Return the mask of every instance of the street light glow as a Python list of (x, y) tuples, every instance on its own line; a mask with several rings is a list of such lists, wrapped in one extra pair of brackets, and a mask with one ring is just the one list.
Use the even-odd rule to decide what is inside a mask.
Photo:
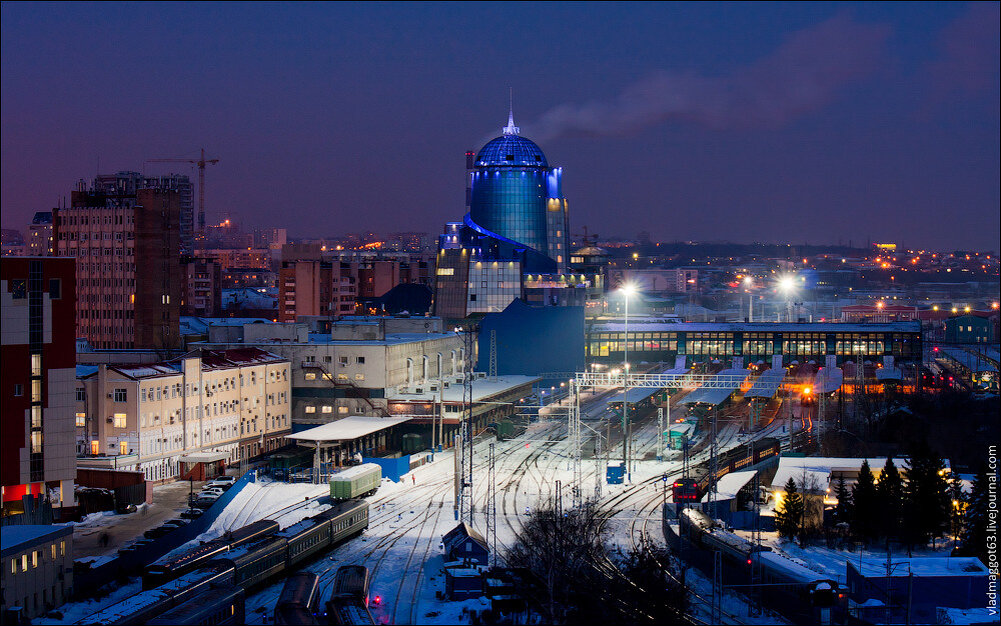
[(624, 283), (620, 288), (620, 290), (624, 296), (628, 297), (636, 293), (637, 290), (635, 284), (631, 283)]
[(785, 275), (779, 278), (778, 283), (780, 290), (786, 293), (789, 293), (795, 289), (795, 277), (792, 275)]

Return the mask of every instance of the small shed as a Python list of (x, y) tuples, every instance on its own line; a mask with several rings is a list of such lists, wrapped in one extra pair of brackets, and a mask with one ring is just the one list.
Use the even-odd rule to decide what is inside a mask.
[[(891, 622), (935, 623), (937, 608), (942, 607), (961, 609), (983, 608), (987, 606), (990, 570), (976, 557), (916, 557), (893, 559), (888, 568), (885, 562), (864, 562), (857, 564), (850, 560), (846, 561), (849, 596), (858, 611), (858, 617), (885, 619), (885, 607), (888, 599), (891, 609)], [(877, 615), (869, 616), (866, 612), (873, 604), (878, 607)]]
[(445, 564), (445, 572), (446, 594), (451, 600), (463, 600), (484, 595), (484, 577), (480, 567), (467, 564), (462, 561), (456, 561)]
[(443, 537), (442, 542), (445, 553), (446, 561), (458, 561), (464, 563), (473, 563), (486, 566), (488, 564), (489, 550), (486, 540), (476, 531), (464, 522), (457, 526)]

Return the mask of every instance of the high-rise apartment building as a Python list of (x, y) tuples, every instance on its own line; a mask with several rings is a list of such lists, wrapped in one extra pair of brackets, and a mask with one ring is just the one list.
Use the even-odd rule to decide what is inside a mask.
[(52, 232), (52, 211), (36, 212), (28, 228), (27, 256), (54, 256), (54, 250)]
[(21, 512), (22, 496), (42, 494), (55, 507), (75, 507), (74, 482), (76, 474), (74, 436), (75, 380), (75, 344), (74, 321), (75, 285), (74, 260), (45, 257), (15, 257), (0, 260), (0, 310), (2, 314), (2, 346), (0, 350), (2, 393), (0, 417), (0, 473), (4, 514)]
[(126, 193), (134, 194), (139, 189), (149, 189), (172, 190), (178, 192), (180, 209), (179, 224), (179, 239), (181, 256), (194, 254), (195, 231), (194, 220), (194, 186), (188, 175), (170, 174), (159, 176), (144, 176), (138, 172), (123, 171), (112, 175), (98, 175), (93, 182), (92, 189), (96, 192), (102, 192), (110, 195)]
[(77, 336), (87, 339), (94, 347), (104, 349), (173, 348), (179, 345), (179, 320), (183, 281), (180, 238), (181, 196), (177, 190), (136, 188), (134, 173), (122, 173), (118, 186), (111, 185), (106, 177), (99, 177), (89, 190), (83, 183), (72, 193), (70, 206), (53, 210), (53, 234), (57, 256), (77, 257)]

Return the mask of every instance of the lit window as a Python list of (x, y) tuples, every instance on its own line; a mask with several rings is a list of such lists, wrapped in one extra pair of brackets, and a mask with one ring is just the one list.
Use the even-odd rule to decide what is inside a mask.
[(305, 413), (310, 414), (315, 413), (316, 409), (315, 410), (315, 406), (309, 405), (305, 407)]
[(127, 424), (127, 415), (124, 413), (115, 413), (113, 417), (113, 426), (116, 428), (125, 428)]
[(121, 441), (119, 445), (119, 454), (124, 455), (128, 453), (128, 447), (127, 442), (123, 441)]
[(348, 412), (349, 408), (346, 406), (339, 406), (338, 409), (338, 413), (342, 415), (346, 415)]
[(315, 380), (316, 378), (316, 374), (311, 372), (305, 374), (305, 380)]
[(322, 413), (331, 413), (332, 411), (332, 406), (328, 405), (324, 405), (322, 408)]
[(76, 415), (76, 427), (85, 427), (86, 413), (77, 412)]
[(355, 380), (362, 381), (365, 379), (365, 375), (361, 373), (357, 373), (359, 374), (355, 374)]
[(99, 444), (98, 440), (92, 440), (91, 443), (91, 455), (95, 455), (99, 454)]

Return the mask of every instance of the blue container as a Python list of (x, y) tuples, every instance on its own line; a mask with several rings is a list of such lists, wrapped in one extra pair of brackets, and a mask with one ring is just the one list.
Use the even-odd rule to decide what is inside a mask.
[(608, 484), (622, 484), (624, 480), (624, 468), (620, 465), (609, 465), (606, 470), (606, 480)]

